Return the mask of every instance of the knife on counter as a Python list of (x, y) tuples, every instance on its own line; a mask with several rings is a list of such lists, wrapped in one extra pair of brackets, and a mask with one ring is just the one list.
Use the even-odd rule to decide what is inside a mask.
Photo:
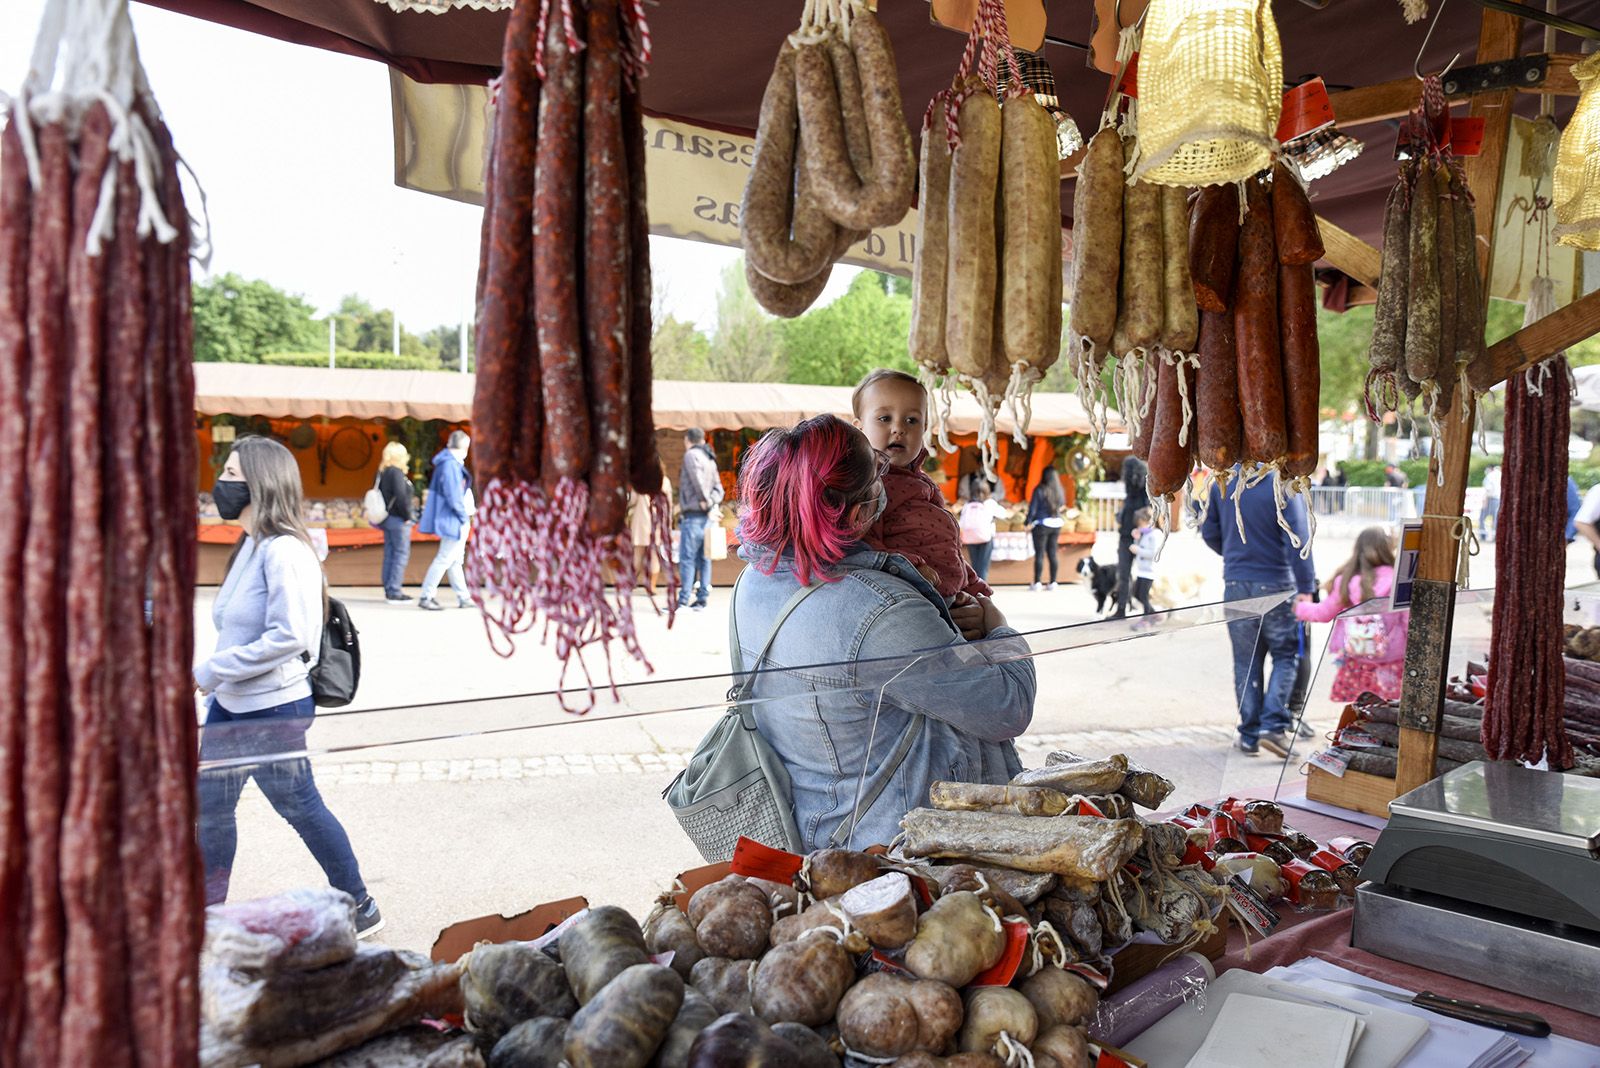
[(1552, 1031), (1549, 1023), (1540, 1016), (1442, 996), (1425, 991), (1413, 995), (1340, 980), (1329, 980), (1340, 985), (1394, 1001), (1409, 1004), (1427, 1011), (1466, 1022), (1536, 1038), (1548, 1037)]

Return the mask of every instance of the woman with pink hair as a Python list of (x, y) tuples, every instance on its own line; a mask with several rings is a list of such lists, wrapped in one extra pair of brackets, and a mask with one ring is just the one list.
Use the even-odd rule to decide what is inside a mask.
[[(988, 598), (976, 598), (949, 611), (935, 589), (902, 557), (872, 550), (860, 539), (886, 507), (879, 459), (861, 432), (829, 414), (767, 433), (745, 456), (739, 478), (741, 556), (748, 564), (736, 588), (730, 613), (737, 640), (732, 656), (734, 673), (758, 672), (750, 701), (757, 728), (781, 759), (791, 779), (795, 822), (806, 849), (851, 843), (857, 848), (891, 841), (905, 812), (928, 803), (929, 784), (942, 780), (1004, 784), (1022, 767), (1011, 742), (1029, 726), (1035, 694), (1035, 676), (1027, 645)], [(982, 637), (969, 644), (962, 632)]]

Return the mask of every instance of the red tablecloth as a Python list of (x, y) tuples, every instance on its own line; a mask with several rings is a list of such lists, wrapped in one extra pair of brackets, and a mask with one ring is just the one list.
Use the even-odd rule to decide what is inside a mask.
[[(351, 528), (326, 528), (327, 542), (330, 548), (348, 547), (366, 545), (382, 545), (384, 532), (378, 528), (363, 526)], [(224, 524), (199, 524), (198, 529), (198, 540), (203, 543), (230, 545), (237, 541), (242, 529), (236, 525)], [(437, 536), (417, 533), (414, 527), (411, 536), (411, 541), (437, 541)]]

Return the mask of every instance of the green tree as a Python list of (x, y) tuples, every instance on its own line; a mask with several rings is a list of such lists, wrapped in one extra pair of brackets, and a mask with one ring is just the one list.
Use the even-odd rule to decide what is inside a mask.
[(780, 325), (787, 365), (786, 380), (797, 383), (852, 386), (875, 367), (916, 371), (907, 348), (912, 303), (909, 293), (899, 292), (898, 280), (874, 271), (862, 271), (851, 283), (845, 294), (826, 306)]
[(258, 362), (263, 352), (314, 349), (325, 336), (322, 328), (312, 317), (315, 309), (299, 295), (288, 293), (261, 279), (247, 280), (232, 272), (193, 285), (194, 358), (201, 362)]
[[(360, 352), (391, 352), (393, 348), (394, 312), (390, 309), (375, 309), (366, 299), (351, 293), (343, 298), (336, 313), (336, 338), (339, 349)], [(400, 355), (410, 357), (422, 357), (429, 354), (430, 350), (419, 337), (404, 328), (402, 323), (399, 350)]]
[[(459, 370), (460, 350), (460, 329), (458, 324), (441, 324), (426, 332), (419, 339), (425, 353), (435, 357), (443, 370)], [(474, 361), (469, 347), (468, 366), (471, 371)], [(472, 323), (467, 328), (472, 331)]]
[(760, 308), (744, 279), (742, 258), (724, 267), (717, 303), (717, 324), (708, 352), (709, 369), (713, 380), (751, 382), (780, 380), (784, 355), (776, 321)]
[(654, 377), (658, 379), (697, 381), (714, 380), (710, 361), (711, 341), (691, 324), (668, 315), (656, 324), (652, 338), (652, 360)]

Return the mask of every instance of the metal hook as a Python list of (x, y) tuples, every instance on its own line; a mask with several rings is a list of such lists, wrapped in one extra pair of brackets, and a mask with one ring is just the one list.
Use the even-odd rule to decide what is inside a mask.
[[(1421, 56), (1426, 50), (1433, 31), (1437, 24), (1448, 0), (1439, 0), (1439, 2), (1413, 65), (1414, 76), (1420, 81), (1427, 79), (1420, 69)], [(1462, 56), (1458, 51), (1437, 76), (1442, 80)]]

